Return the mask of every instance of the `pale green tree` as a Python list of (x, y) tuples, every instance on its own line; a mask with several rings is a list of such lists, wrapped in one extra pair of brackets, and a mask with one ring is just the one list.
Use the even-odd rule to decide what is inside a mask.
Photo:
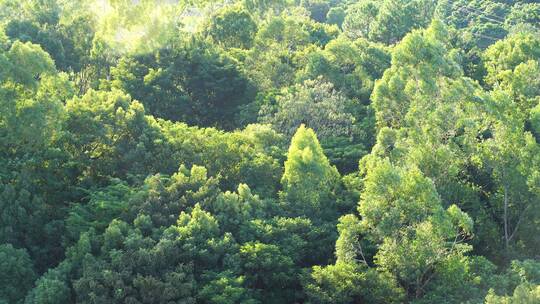
[(326, 216), (334, 214), (337, 206), (333, 198), (335, 193), (334, 192), (339, 182), (339, 174), (336, 168), (331, 166), (323, 151), (313, 130), (301, 125), (296, 132), (292, 139), (285, 164), (285, 170), (281, 181), (283, 189), (280, 195), (284, 203), (284, 207), (293, 215), (300, 216), (315, 217)]

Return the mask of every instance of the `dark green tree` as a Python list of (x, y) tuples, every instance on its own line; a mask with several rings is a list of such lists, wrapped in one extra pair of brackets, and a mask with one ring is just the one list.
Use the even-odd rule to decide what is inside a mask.
[(0, 287), (0, 302), (17, 304), (18, 303), (23, 303), (25, 295), (32, 286), (34, 281), (36, 278), (31, 259), (25, 249), (16, 249), (10, 244), (2, 244), (0, 247)]
[(211, 44), (198, 40), (170, 42), (176, 47), (170, 48), (163, 48), (152, 54), (124, 57), (112, 71), (113, 81), (113, 87), (121, 89), (143, 104), (148, 112), (156, 117), (203, 126), (216, 126), (221, 128), (230, 129), (236, 127), (235, 116), (239, 110), (239, 106), (248, 102), (252, 93), (250, 81), (245, 77), (242, 71), (230, 57), (216, 49), (211, 48)]
[(240, 7), (226, 7), (213, 16), (208, 27), (207, 32), (217, 44), (227, 48), (251, 48), (255, 34), (257, 31), (257, 25), (248, 12), (244, 9)]

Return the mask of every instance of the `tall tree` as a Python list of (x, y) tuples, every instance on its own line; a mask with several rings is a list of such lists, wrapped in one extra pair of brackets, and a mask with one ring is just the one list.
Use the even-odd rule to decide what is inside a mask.
[(414, 100), (424, 102), (424, 107), (430, 99), (441, 95), (440, 91), (444, 86), (444, 84), (461, 75), (461, 70), (449, 53), (445, 41), (447, 33), (446, 28), (438, 21), (434, 21), (428, 29), (423, 31), (414, 31), (406, 36), (396, 47), (392, 54), (392, 65), (376, 83), (372, 96), (373, 106), (376, 112), (377, 123), (379, 127), (386, 126), (397, 128), (405, 125), (404, 120)]
[(326, 217), (334, 215), (337, 207), (333, 196), (336, 188), (339, 182), (339, 174), (336, 168), (331, 166), (322, 149), (313, 130), (301, 125), (296, 132), (292, 139), (285, 164), (285, 170), (281, 181), (283, 189), (281, 193), (281, 198), (284, 202), (284, 206), (291, 215), (298, 216), (306, 216), (310, 218), (315, 218)]
[(444, 210), (432, 181), (425, 177), (415, 168), (402, 169), (394, 167), (388, 160), (384, 160), (369, 173), (365, 180), (365, 187), (358, 210), (362, 218), (361, 224), (368, 238), (380, 244), (374, 259), (375, 263), (385, 270), (393, 274), (407, 292), (410, 298), (421, 298), (426, 291), (432, 278), (441, 270), (447, 260), (460, 255), (470, 250), (470, 246), (462, 243), (472, 232), (473, 220), (454, 205)]

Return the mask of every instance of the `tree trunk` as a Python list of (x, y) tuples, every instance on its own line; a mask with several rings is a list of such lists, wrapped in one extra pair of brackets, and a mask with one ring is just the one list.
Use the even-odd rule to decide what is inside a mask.
[(504, 224), (505, 244), (505, 248), (507, 253), (508, 253), (509, 247), (509, 239), (508, 210), (508, 190), (506, 184), (504, 187)]

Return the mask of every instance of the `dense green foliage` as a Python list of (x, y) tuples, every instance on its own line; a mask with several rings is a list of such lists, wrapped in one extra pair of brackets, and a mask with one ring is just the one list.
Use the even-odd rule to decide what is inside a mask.
[(0, 0), (0, 304), (201, 303), (205, 304), (352, 303), (540, 303), (540, 4), (535, 1), (459, 0), (235, 0), (231, 1), (85, 0)]

